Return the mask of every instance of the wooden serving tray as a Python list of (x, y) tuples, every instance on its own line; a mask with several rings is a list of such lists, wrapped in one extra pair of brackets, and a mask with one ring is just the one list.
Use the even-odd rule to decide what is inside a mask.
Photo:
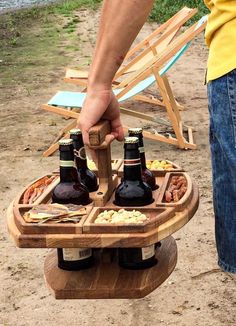
[[(157, 199), (156, 204), (158, 206), (171, 207), (175, 207), (176, 210), (180, 210), (185, 207), (187, 207), (188, 204), (191, 199), (193, 190), (193, 186), (192, 181), (190, 177), (187, 173), (183, 172), (170, 172), (165, 175), (164, 181), (161, 186), (160, 189), (159, 195)], [(170, 202), (166, 202), (165, 197), (165, 193), (166, 191), (169, 187), (171, 180), (172, 176), (183, 176), (186, 178), (187, 182), (187, 190), (184, 195), (180, 200), (176, 202), (172, 201)]]
[[(163, 169), (165, 170), (159, 169), (150, 169), (153, 173), (155, 177), (165, 176), (166, 173), (171, 172), (181, 172), (185, 170), (181, 168), (181, 167), (174, 163), (168, 160), (164, 160), (168, 163), (172, 164), (173, 166), (173, 168), (171, 169)], [(123, 176), (123, 160), (118, 170), (118, 176), (121, 177)], [(152, 162), (154, 161), (152, 160), (147, 160)]]
[(160, 208), (156, 208), (134, 207), (124, 208), (128, 211), (134, 210), (139, 211), (144, 214), (149, 218), (149, 221), (144, 222), (139, 224), (135, 223), (123, 224), (125, 223), (117, 223), (113, 224), (109, 223), (102, 223), (98, 224), (94, 223), (98, 215), (106, 210), (113, 210), (118, 211), (122, 208), (118, 207), (108, 207), (106, 206), (102, 208), (100, 207), (95, 207), (91, 212), (88, 217), (83, 224), (83, 233), (87, 234), (90, 233), (98, 234), (107, 233), (132, 233), (147, 232), (158, 226), (167, 220), (174, 216), (174, 210), (169, 208), (169, 209), (163, 208), (165, 207)]
[(23, 217), (24, 213), (25, 213), (31, 209), (34, 205), (14, 205), (13, 209), (14, 213), (14, 216), (16, 225), (20, 231), (24, 234), (66, 234), (64, 233), (75, 234), (82, 233), (83, 225), (88, 216), (92, 209), (92, 205), (87, 205), (86, 208), (86, 215), (82, 216), (80, 222), (78, 223), (61, 223), (47, 222), (39, 224), (37, 223), (30, 223), (25, 221)]
[(171, 236), (162, 241), (161, 247), (156, 250), (156, 256), (158, 263), (153, 267), (143, 270), (131, 270), (120, 268), (116, 260), (103, 259), (103, 251), (100, 258), (96, 259), (95, 265), (90, 269), (78, 271), (66, 271), (57, 267), (57, 257), (56, 250), (52, 250), (47, 256), (44, 265), (44, 273), (46, 284), (56, 299), (96, 299), (141, 298), (147, 295), (163, 283), (167, 279), (174, 269), (177, 262), (177, 247), (175, 241)]
[(59, 182), (60, 180), (59, 175), (58, 177), (56, 176), (55, 180), (50, 184), (48, 185), (42, 194), (38, 197), (34, 203), (30, 204), (23, 204), (23, 198), (26, 191), (36, 183), (43, 179), (44, 177), (48, 177), (55, 176), (55, 175), (53, 172), (52, 174), (48, 174), (42, 177), (35, 180), (24, 188), (22, 192), (16, 197), (15, 202), (16, 204), (23, 205), (37, 205), (41, 203), (47, 203), (51, 201), (51, 193), (52, 191)]
[[(184, 226), (194, 215), (199, 205), (199, 196), (197, 187), (193, 184), (193, 190), (192, 197), (187, 206), (175, 212), (174, 216), (169, 219), (150, 231), (138, 233), (117, 233), (87, 234), (83, 233), (73, 234), (66, 233), (62, 234), (23, 234), (16, 225), (13, 210), (13, 202), (9, 207), (7, 211), (7, 223), (9, 232), (16, 245), (21, 248), (71, 248), (82, 247), (103, 248), (107, 247), (111, 248), (124, 247), (142, 247), (147, 246), (162, 240), (175, 232)], [(175, 207), (170, 208), (175, 210)]]
[[(34, 235), (66, 234), (70, 235), (79, 234), (91, 235), (108, 234), (117, 234), (119, 238), (123, 234), (135, 234), (133, 235), (150, 232), (162, 224), (174, 217), (176, 212), (183, 210), (188, 206), (193, 196), (193, 187), (191, 179), (186, 172), (172, 172), (156, 178), (157, 184), (161, 187), (153, 192), (154, 202), (144, 207), (119, 207), (114, 205), (114, 191), (107, 202), (102, 207), (97, 205), (100, 200), (95, 200), (90, 205), (86, 206), (87, 214), (81, 218), (80, 223), (75, 223), (71, 222), (65, 223), (46, 222), (42, 224), (30, 223), (24, 221), (23, 214), (28, 211), (35, 205), (25, 205), (21, 204), (24, 193), (27, 189), (27, 186), (14, 202), (13, 207), (14, 222), (21, 234), (30, 235)], [(95, 224), (94, 222), (99, 213), (105, 210), (110, 210), (110, 209), (118, 211), (123, 208), (129, 210), (137, 210), (146, 215), (150, 218), (149, 221), (138, 224), (127, 224), (123, 223), (111, 224)], [(169, 185), (172, 176), (176, 176), (176, 175), (185, 177), (188, 185), (187, 191), (180, 201), (176, 202), (166, 203), (164, 198), (165, 192)], [(43, 204), (50, 203), (53, 189), (59, 181), (58, 177), (44, 192), (37, 201), (37, 204)], [(106, 190), (99, 189), (97, 192), (90, 194), (92, 199), (106, 196)], [(117, 180), (117, 176), (112, 176), (116, 181), (113, 188), (115, 189), (115, 185), (121, 180)], [(46, 175), (50, 177), (51, 173)]]

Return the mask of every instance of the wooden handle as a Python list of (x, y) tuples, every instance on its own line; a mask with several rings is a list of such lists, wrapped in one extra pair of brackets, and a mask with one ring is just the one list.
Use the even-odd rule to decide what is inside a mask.
[(105, 139), (106, 135), (110, 133), (111, 132), (111, 128), (110, 123), (108, 120), (100, 120), (95, 126), (90, 129), (89, 134), (90, 145), (93, 146), (101, 146)]

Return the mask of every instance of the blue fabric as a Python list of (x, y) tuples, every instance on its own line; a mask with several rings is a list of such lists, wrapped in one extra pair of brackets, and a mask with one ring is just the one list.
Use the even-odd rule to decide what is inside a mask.
[(213, 198), (215, 217), (215, 228), (216, 242), (219, 259), (219, 264), (222, 269), (228, 272), (236, 273), (236, 70), (235, 70), (219, 78), (208, 83), (208, 91), (210, 122), (210, 141), (212, 160), (213, 186)]
[[(75, 92), (67, 91), (58, 91), (50, 100), (48, 103), (48, 105), (58, 106), (61, 107), (80, 108), (81, 108), (85, 99), (86, 95), (86, 93)], [(116, 94), (120, 91), (115, 90), (114, 93)]]

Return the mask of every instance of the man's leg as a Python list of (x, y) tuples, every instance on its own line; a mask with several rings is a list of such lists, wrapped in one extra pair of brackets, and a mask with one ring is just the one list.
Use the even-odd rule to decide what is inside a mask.
[(210, 112), (210, 140), (212, 159), (213, 187), (213, 198), (215, 217), (215, 224), (216, 242), (219, 259), (219, 266), (226, 272), (236, 273), (236, 69), (228, 74), (213, 81), (208, 84), (209, 112)]

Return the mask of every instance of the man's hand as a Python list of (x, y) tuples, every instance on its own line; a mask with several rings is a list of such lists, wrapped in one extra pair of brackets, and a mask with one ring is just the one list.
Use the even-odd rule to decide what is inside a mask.
[(111, 134), (107, 135), (105, 142), (109, 143), (116, 138), (119, 142), (123, 140), (124, 136), (123, 130), (120, 118), (120, 111), (118, 102), (115, 97), (111, 89), (99, 90), (88, 91), (86, 98), (84, 102), (78, 122), (79, 127), (82, 131), (84, 143), (85, 145), (89, 145), (89, 132), (90, 128), (94, 126), (98, 122), (102, 119), (106, 119), (110, 121), (111, 125)]

